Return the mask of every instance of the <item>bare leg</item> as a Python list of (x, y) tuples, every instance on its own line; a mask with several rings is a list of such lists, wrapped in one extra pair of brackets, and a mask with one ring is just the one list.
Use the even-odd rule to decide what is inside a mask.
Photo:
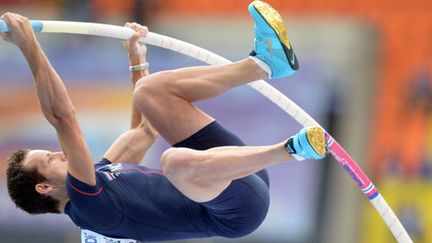
[[(204, 67), (190, 68), (158, 73), (142, 79), (137, 86), (134, 95), (134, 99), (138, 109), (148, 118), (150, 122), (167, 141), (174, 144), (187, 138), (211, 122), (212, 118), (192, 105), (192, 102), (213, 97), (222, 93), (234, 87), (267, 77), (267, 73), (257, 65), (255, 61), (265, 68), (271, 70), (273, 78), (289, 76), (299, 68), (293, 51), (286, 35), (282, 19), (273, 8), (257, 0), (248, 8), (255, 20), (256, 47), (254, 51), (258, 60), (245, 59), (236, 63), (214, 67)], [(272, 146), (252, 147), (222, 147), (203, 151), (199, 151), (183, 148), (173, 148), (166, 151), (162, 157), (163, 169), (168, 178), (180, 191), (193, 200), (200, 202), (211, 200), (217, 196), (230, 185), (231, 181), (254, 173), (276, 163), (294, 159), (284, 148), (284, 142)], [(322, 130), (319, 139), (308, 135), (318, 136), (319, 132), (308, 133), (306, 140), (304, 130), (288, 142), (294, 144), (293, 154), (301, 153), (304, 158), (319, 158), (314, 151), (325, 146), (324, 134)], [(309, 144), (312, 140), (316, 147)], [(272, 58), (275, 54), (279, 58)]]
[(257, 172), (270, 166), (284, 161), (293, 160), (293, 158), (286, 150), (283, 143), (269, 146), (223, 147), (215, 148), (204, 151), (199, 151), (183, 148), (172, 148), (166, 151), (162, 157), (162, 163), (165, 173), (168, 178), (181, 192), (194, 201), (201, 202), (209, 201), (219, 195), (233, 180), (241, 178)]
[(285, 142), (269, 146), (248, 146), (242, 147), (232, 146), (220, 147), (211, 149), (204, 151), (199, 151), (183, 148), (172, 148), (166, 151), (161, 158), (163, 169), (167, 177), (180, 191), (191, 199), (201, 203), (215, 198), (229, 186), (232, 181), (255, 173), (272, 165), (285, 161), (294, 160), (292, 153), (299, 157), (319, 159), (325, 157), (328, 151), (326, 144), (324, 129), (316, 127), (302, 129), (299, 133), (289, 139), (286, 147)]
[(194, 67), (181, 69), (174, 71), (176, 83), (171, 83), (174, 93), (188, 101), (193, 102), (213, 97), (235, 87), (257, 80), (267, 77), (267, 73), (260, 68), (255, 62), (250, 59), (246, 59), (230, 64), (212, 67), (207, 66), (201, 67)]
[[(213, 121), (211, 117), (195, 107), (192, 102), (216, 96), (229, 89), (267, 76), (268, 75), (249, 58), (235, 63), (221, 66), (189, 68), (159, 73), (143, 78), (138, 84), (134, 94), (134, 101), (138, 108), (165, 139), (172, 144), (182, 141)], [(164, 153), (161, 160), (164, 171), (170, 181), (183, 193), (189, 198), (198, 202), (205, 202), (216, 197), (230, 185), (231, 181), (254, 173), (282, 161), (292, 160), (294, 158), (285, 150), (283, 142), (272, 146), (252, 147), (223, 147), (200, 151), (184, 148), (171, 148)], [(322, 133), (320, 142), (325, 140)]]
[(214, 119), (192, 105), (192, 102), (213, 97), (218, 95), (234, 87), (267, 77), (267, 73), (260, 68), (255, 62), (249, 59), (245, 59), (235, 63), (225, 65), (210, 67), (195, 67), (157, 73), (146, 77), (139, 81), (135, 90), (134, 97), (135, 103), (140, 111), (148, 118), (150, 122), (169, 143), (174, 144), (187, 138), (214, 120)]

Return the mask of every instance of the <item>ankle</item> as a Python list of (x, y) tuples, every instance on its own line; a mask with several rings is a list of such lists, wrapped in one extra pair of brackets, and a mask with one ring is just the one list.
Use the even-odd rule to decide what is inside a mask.
[(249, 58), (247, 59), (253, 66), (255, 73), (262, 79), (266, 78), (270, 78), (272, 74), (271, 68), (264, 62), (255, 56), (249, 56)]

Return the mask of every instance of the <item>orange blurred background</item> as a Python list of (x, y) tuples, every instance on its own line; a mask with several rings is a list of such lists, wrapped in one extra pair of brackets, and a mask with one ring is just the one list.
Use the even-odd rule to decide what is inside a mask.
[[(299, 46), (300, 66), (305, 59), (305, 69), (327, 80), (347, 78), (352, 81), (335, 80), (336, 86), (320, 87), (330, 93), (339, 87), (346, 103), (344, 111), (336, 112), (334, 135), (364, 169), (398, 215), (416, 242), (431, 242), (432, 214), (428, 207), (432, 202), (431, 172), (432, 156), (432, 79), (432, 1), (424, 0), (401, 1), (371, 0), (356, 1), (342, 0), (307, 0), (289, 1), (267, 0), (270, 4), (280, 11), (287, 21), (288, 31), (295, 47)], [(218, 31), (223, 29), (224, 24), (243, 27), (250, 25), (246, 9), (250, 1), (242, 0), (163, 0), (119, 0), (61, 1), (0, 0), (0, 12), (11, 11), (20, 11), (33, 18), (45, 18), (120, 24), (132, 20), (149, 25), (154, 30), (184, 38), (193, 35), (188, 41), (204, 46), (206, 43), (226, 56), (236, 51), (226, 49), (215, 39), (219, 36), (210, 29), (206, 33), (198, 32), (193, 28), (200, 22), (200, 31), (221, 21)], [(367, 200), (337, 165), (328, 168), (320, 168), (321, 177), (327, 186), (320, 187), (327, 196), (319, 202), (324, 205), (317, 209), (322, 218), (314, 232), (316, 242), (394, 242), (389, 231)], [(31, 88), (24, 92), (20, 86), (16, 92), (24, 97), (17, 100), (16, 94), (5, 88), (0, 88), (0, 96), (5, 100), (14, 100), (0, 103), (1, 126), (25, 118), (24, 106), (30, 111), (37, 109)], [(126, 92), (119, 94), (107, 89), (92, 106), (96, 109), (101, 109), (107, 104), (123, 108), (129, 104)], [(78, 108), (92, 102), (92, 94), (76, 100)], [(333, 43), (341, 39), (339, 30), (353, 31), (351, 39), (346, 37), (343, 43)], [(307, 72), (301, 71), (300, 77), (308, 78)], [(351, 48), (342, 48), (353, 40)], [(286, 242), (302, 242), (288, 239), (281, 238)], [(317, 33), (326, 34), (322, 41)], [(364, 56), (363, 60), (357, 62), (358, 56)], [(315, 71), (316, 66), (325, 71)], [(112, 102), (113, 97), (121, 103)], [(241, 54), (232, 54), (235, 58)], [(180, 28), (187, 26), (187, 31)]]

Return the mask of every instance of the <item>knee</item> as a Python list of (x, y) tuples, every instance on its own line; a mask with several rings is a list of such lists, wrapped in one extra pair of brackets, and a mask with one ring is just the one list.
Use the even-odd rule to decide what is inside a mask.
[(133, 93), (133, 97), (135, 104), (141, 105), (145, 103), (150, 100), (165, 99), (167, 95), (170, 95), (173, 88), (172, 86), (173, 80), (176, 80), (176, 75), (174, 71), (165, 71), (159, 72), (142, 78), (137, 82)]
[(153, 74), (142, 78), (137, 82), (135, 88), (134, 93), (146, 95), (150, 95), (161, 92), (161, 91), (165, 92), (170, 89), (172, 82), (177, 79), (177, 75), (175, 71), (170, 70), (168, 71), (164, 71), (156, 73)]
[(174, 182), (189, 181), (193, 181), (194, 175), (196, 171), (197, 167), (196, 151), (190, 149), (184, 148), (170, 148), (164, 152), (161, 158), (161, 163), (163, 171), (166, 177), (170, 180)]

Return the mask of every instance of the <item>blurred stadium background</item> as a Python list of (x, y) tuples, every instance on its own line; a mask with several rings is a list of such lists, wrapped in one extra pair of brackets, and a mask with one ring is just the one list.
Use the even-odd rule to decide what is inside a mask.
[[(300, 61), (301, 69), (292, 77), (270, 82), (301, 106), (331, 132), (368, 174), (404, 224), (415, 242), (432, 242), (432, 193), (431, 176), (432, 144), (432, 85), (432, 2), (428, 0), (366, 0), (360, 1), (338, 0), (301, 0), (295, 1), (267, 0), (283, 14), (288, 27), (288, 33)], [(353, 182), (334, 160), (308, 161), (270, 167), (272, 201), (269, 215), (259, 230), (247, 237), (233, 242), (330, 242), (335, 243), (358, 242), (373, 243), (394, 242), (392, 235), (368, 201)], [(253, 45), (253, 23), (247, 12), (248, 0), (53, 0), (0, 0), (0, 13), (15, 12), (33, 19), (96, 22), (121, 25), (128, 21), (135, 21), (148, 26), (152, 31), (181, 39), (198, 45), (233, 60), (239, 60), (249, 53)], [(120, 41), (87, 36), (40, 34), (39, 39), (53, 65), (66, 83), (78, 112), (78, 117), (95, 160), (99, 159), (118, 135), (128, 129), (131, 99), (131, 89), (126, 54)], [(9, 154), (18, 147), (59, 149), (54, 131), (43, 118), (34, 93), (31, 75), (24, 59), (16, 47), (1, 41), (0, 51), (0, 242), (80, 242), (79, 230), (67, 217), (55, 215), (29, 216), (15, 208), (8, 197), (5, 182), (6, 161)], [(198, 103), (201, 107), (239, 135), (250, 145), (263, 145), (281, 141), (301, 127), (296, 122), (256, 92), (246, 86), (237, 88), (218, 98)], [(152, 72), (168, 69), (204, 64), (178, 54), (150, 46), (148, 56)], [(148, 153), (143, 164), (150, 167), (158, 167), (159, 157), (169, 145), (160, 139)], [(228, 242), (222, 239), (190, 240), (190, 242)]]

